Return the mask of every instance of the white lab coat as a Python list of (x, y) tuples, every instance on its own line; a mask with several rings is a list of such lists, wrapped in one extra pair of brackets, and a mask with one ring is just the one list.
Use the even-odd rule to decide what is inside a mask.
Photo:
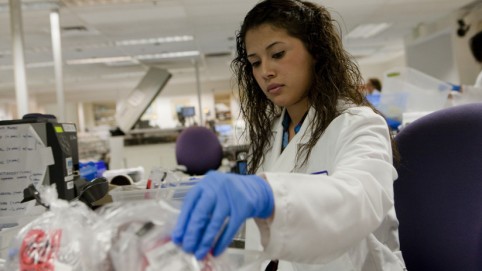
[(478, 76), (474, 85), (474, 86), (478, 87), (482, 87), (482, 70), (478, 75)]
[(448, 99), (447, 104), (447, 106), (454, 106), (471, 103), (478, 103), (482, 102), (482, 70), (477, 77), (476, 81), (474, 85), (462, 85), (463, 91), (462, 93), (458, 92), (452, 91), (450, 99)]
[(310, 110), (301, 128), (281, 154), (282, 127), (280, 118), (273, 126), (274, 139), (272, 148), (266, 154), (265, 161), (260, 170), (270, 184), (274, 193), (275, 211), (273, 220), (256, 220), (258, 232), (248, 222), (246, 235), (247, 247), (251, 248), (256, 247), (256, 235), (260, 235), (264, 250), (270, 257), (298, 263), (280, 262), (279, 270), (321, 270), (346, 271), (353, 270), (374, 271), (403, 270), (404, 264), (399, 250), (398, 233), (398, 223), (393, 205), (393, 182), (398, 176), (392, 164), (392, 157), (389, 133), (385, 120), (367, 107), (350, 107), (341, 104), (348, 109), (331, 123), (314, 147), (306, 165), (300, 169), (294, 169), (296, 153), (299, 146), (307, 142), (309, 137), (308, 130), (314, 114), (313, 108)]

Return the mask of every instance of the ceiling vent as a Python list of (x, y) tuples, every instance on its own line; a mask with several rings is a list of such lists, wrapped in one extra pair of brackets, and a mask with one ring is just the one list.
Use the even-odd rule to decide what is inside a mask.
[(82, 26), (66, 26), (68, 27), (63, 27), (61, 28), (63, 32), (68, 31), (72, 31), (81, 32), (88, 31), (86, 27)]
[(232, 56), (232, 53), (230, 52), (215, 52), (211, 53), (206, 53), (204, 56), (207, 58), (211, 58), (224, 57), (228, 57)]
[(62, 36), (66, 37), (79, 36), (93, 35), (97, 35), (99, 34), (98, 31), (88, 28), (84, 26), (64, 26), (66, 27), (61, 27), (61, 30)]

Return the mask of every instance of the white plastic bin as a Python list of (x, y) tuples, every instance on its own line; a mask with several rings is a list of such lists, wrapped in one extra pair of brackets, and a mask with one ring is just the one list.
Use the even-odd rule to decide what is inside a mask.
[(451, 86), (447, 83), (411, 68), (405, 67), (390, 69), (385, 73), (383, 81), (383, 86), (380, 99), (380, 103), (378, 109), (387, 117), (402, 121), (402, 113), (413, 112), (432, 112), (444, 108), (446, 104), (448, 96), (451, 90)]

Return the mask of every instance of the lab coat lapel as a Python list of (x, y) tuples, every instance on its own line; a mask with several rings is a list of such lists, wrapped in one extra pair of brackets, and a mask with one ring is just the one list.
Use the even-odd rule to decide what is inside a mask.
[[(296, 163), (296, 155), (300, 147), (308, 142), (309, 136), (306, 132), (312, 119), (314, 113), (312, 109), (310, 109), (301, 127), (299, 132), (295, 135), (287, 146), (281, 154), (281, 151), (283, 128), (281, 123), (282, 117), (274, 127), (273, 133), (274, 135), (274, 145), (272, 146), (271, 157), (272, 162), (269, 167), (267, 171), (279, 171), (290, 172), (294, 171)], [(283, 115), (287, 112), (283, 111)]]
[(273, 142), (270, 148), (266, 153), (265, 160), (264, 164), (262, 168), (262, 171), (271, 171), (274, 169), (273, 167), (276, 162), (279, 158), (281, 150), (282, 138), (283, 131), (282, 124), (282, 119), (284, 112), (284, 110), (280, 118), (277, 119), (272, 127)]

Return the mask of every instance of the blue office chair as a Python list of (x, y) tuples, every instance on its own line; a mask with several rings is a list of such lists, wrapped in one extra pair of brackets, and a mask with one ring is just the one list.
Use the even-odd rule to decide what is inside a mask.
[(192, 126), (183, 130), (177, 138), (175, 149), (177, 163), (186, 167), (186, 173), (190, 175), (204, 175), (207, 171), (218, 169), (221, 164), (223, 153), (222, 146), (216, 134), (211, 130), (205, 127), (197, 126)]
[(409, 271), (482, 271), (482, 103), (457, 106), (437, 111), (414, 121), (401, 131), (395, 138), (401, 155), (401, 160), (397, 168), (399, 175), (398, 180), (394, 182), (395, 208), (400, 223), (399, 232), (401, 250)]

